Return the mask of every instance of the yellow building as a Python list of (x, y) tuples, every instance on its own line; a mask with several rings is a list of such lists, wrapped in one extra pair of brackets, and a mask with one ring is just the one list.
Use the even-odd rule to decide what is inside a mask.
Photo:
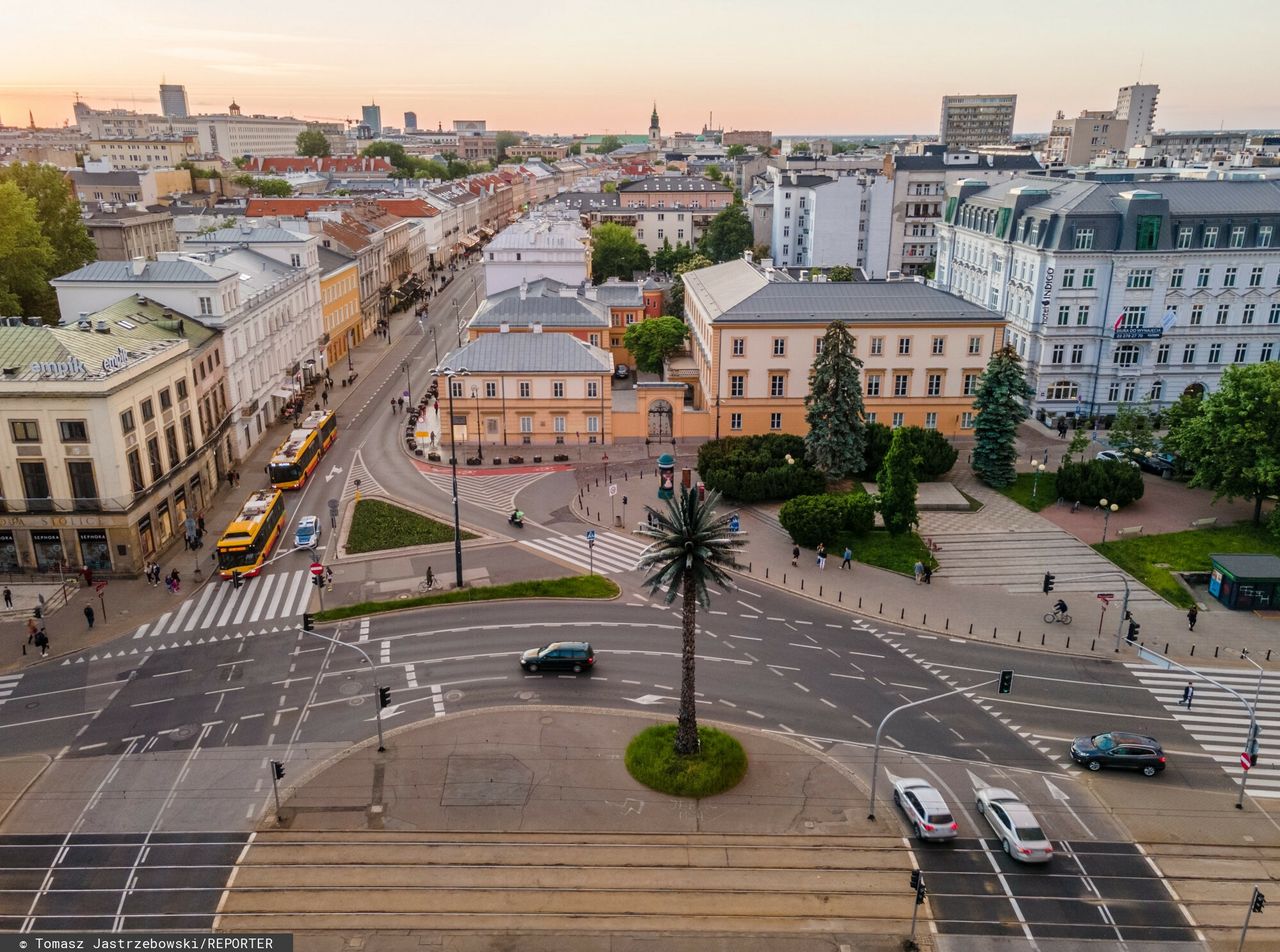
[(326, 349), (328, 366), (332, 367), (347, 356), (351, 348), (360, 344), (364, 338), (361, 316), (359, 274), (357, 261), (326, 248), (318, 248), (321, 269), (320, 288), (324, 331), (327, 337)]

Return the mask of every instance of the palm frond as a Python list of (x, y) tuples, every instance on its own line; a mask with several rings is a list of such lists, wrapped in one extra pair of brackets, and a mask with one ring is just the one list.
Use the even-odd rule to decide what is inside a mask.
[(709, 604), (708, 584), (712, 583), (727, 591), (735, 585), (728, 571), (742, 568), (735, 555), (746, 544), (744, 534), (729, 532), (730, 514), (719, 512), (720, 493), (710, 491), (703, 500), (683, 487), (679, 495), (669, 500), (663, 509), (646, 505), (646, 512), (653, 517), (653, 523), (640, 526), (638, 534), (653, 540), (638, 560), (639, 567), (652, 570), (645, 583), (653, 594), (665, 589), (665, 602), (670, 605), (682, 590), (687, 577), (692, 581), (699, 603), (705, 606)]

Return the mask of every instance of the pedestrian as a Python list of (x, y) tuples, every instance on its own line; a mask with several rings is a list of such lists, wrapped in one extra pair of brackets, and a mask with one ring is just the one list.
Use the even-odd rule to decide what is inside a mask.
[(826, 551), (824, 543), (819, 543), (817, 550), (817, 566), (820, 571), (825, 570), (826, 558)]
[(83, 610), (85, 615), (89, 630), (93, 630), (95, 618), (94, 611), (91, 605), (85, 605)]
[(38, 593), (36, 600), (36, 609), (35, 614), (38, 619), (43, 617), (45, 610), (46, 603), (43, 593)]
[(1067, 424), (1065, 418), (1059, 418), (1057, 425), (1057, 429), (1059, 438), (1065, 438), (1067, 431)]
[(199, 535), (203, 536), (205, 529), (205, 520), (202, 514), (197, 517), (197, 527)]
[(914, 577), (916, 584), (921, 584), (923, 578), (924, 566), (920, 560), (917, 560), (913, 567)]
[(850, 546), (846, 545), (843, 552), (842, 559), (841, 569), (851, 569), (852, 552)]
[(1193, 702), (1195, 691), (1193, 683), (1189, 681), (1183, 691), (1181, 700), (1178, 702), (1179, 706), (1185, 706), (1190, 711)]
[(428, 564), (426, 571), (426, 585), (428, 590), (432, 590), (434, 588), (435, 578), (432, 567)]
[(228, 470), (227, 475), (227, 479), (229, 488), (235, 488), (235, 474), (234, 470)]
[(798, 545), (794, 545), (792, 553), (792, 566), (798, 566), (798, 560), (800, 556), (800, 549)]
[(1198, 616), (1198, 607), (1193, 604), (1187, 612), (1188, 628), (1189, 632), (1194, 630)]
[(333, 578), (334, 574), (331, 566), (325, 566), (325, 578), (327, 590), (331, 592), (333, 588)]
[(180, 585), (181, 581), (179, 572), (176, 568), (172, 570), (171, 577), (173, 584), (173, 591), (177, 594), (180, 590)]
[(403, 397), (398, 398), (399, 409), (402, 413), (404, 409), (405, 401)]
[(237, 468), (232, 474), (234, 482), (233, 484), (235, 488), (239, 488), (241, 481), (241, 475)]
[(923, 566), (922, 577), (924, 584), (931, 584), (932, 569), (930, 565), (926, 563)]
[(390, 403), (390, 409), (394, 417), (397, 411), (397, 402), (395, 398), (391, 398)]
[(39, 630), (39, 625), (36, 619), (33, 617), (27, 620), (27, 626), (28, 636), (27, 641), (23, 644), (22, 649), (23, 656), (27, 654), (26, 649), (28, 645), (34, 645), (35, 636)]
[(36, 633), (34, 639), (34, 645), (40, 649), (41, 657), (45, 657), (48, 655), (49, 641), (46, 631), (42, 625)]
[(9, 587), (6, 586), (3, 590), (3, 594), (4, 604), (6, 609), (12, 609), (13, 607), (12, 593)]
[(322, 391), (322, 398), (326, 408), (328, 403), (329, 397), (329, 391), (327, 388)]

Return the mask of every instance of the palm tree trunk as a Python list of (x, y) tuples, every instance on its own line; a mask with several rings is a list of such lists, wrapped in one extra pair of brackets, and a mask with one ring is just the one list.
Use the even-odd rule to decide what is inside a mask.
[(685, 755), (696, 754), (700, 750), (696, 714), (695, 681), (696, 622), (697, 606), (696, 588), (692, 577), (686, 576), (683, 585), (682, 622), (682, 672), (677, 731), (675, 737), (676, 754)]

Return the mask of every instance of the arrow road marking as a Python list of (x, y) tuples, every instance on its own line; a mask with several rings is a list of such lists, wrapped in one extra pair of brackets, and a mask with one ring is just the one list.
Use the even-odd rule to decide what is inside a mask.
[(674, 697), (650, 694), (647, 694), (637, 698), (624, 698), (624, 699), (644, 706), (655, 705), (664, 701), (678, 701), (680, 698)]
[(1045, 777), (1044, 781), (1048, 789), (1049, 794), (1072, 816), (1089, 838), (1096, 839), (1096, 837), (1086, 824), (1080, 818), (1068, 802), (1070, 798), (1067, 793)]
[(991, 785), (968, 769), (965, 770), (974, 792), (985, 788), (991, 786)]
[(335, 464), (330, 471), (325, 477), (325, 482), (327, 483), (343, 472), (343, 468), (338, 466)]

